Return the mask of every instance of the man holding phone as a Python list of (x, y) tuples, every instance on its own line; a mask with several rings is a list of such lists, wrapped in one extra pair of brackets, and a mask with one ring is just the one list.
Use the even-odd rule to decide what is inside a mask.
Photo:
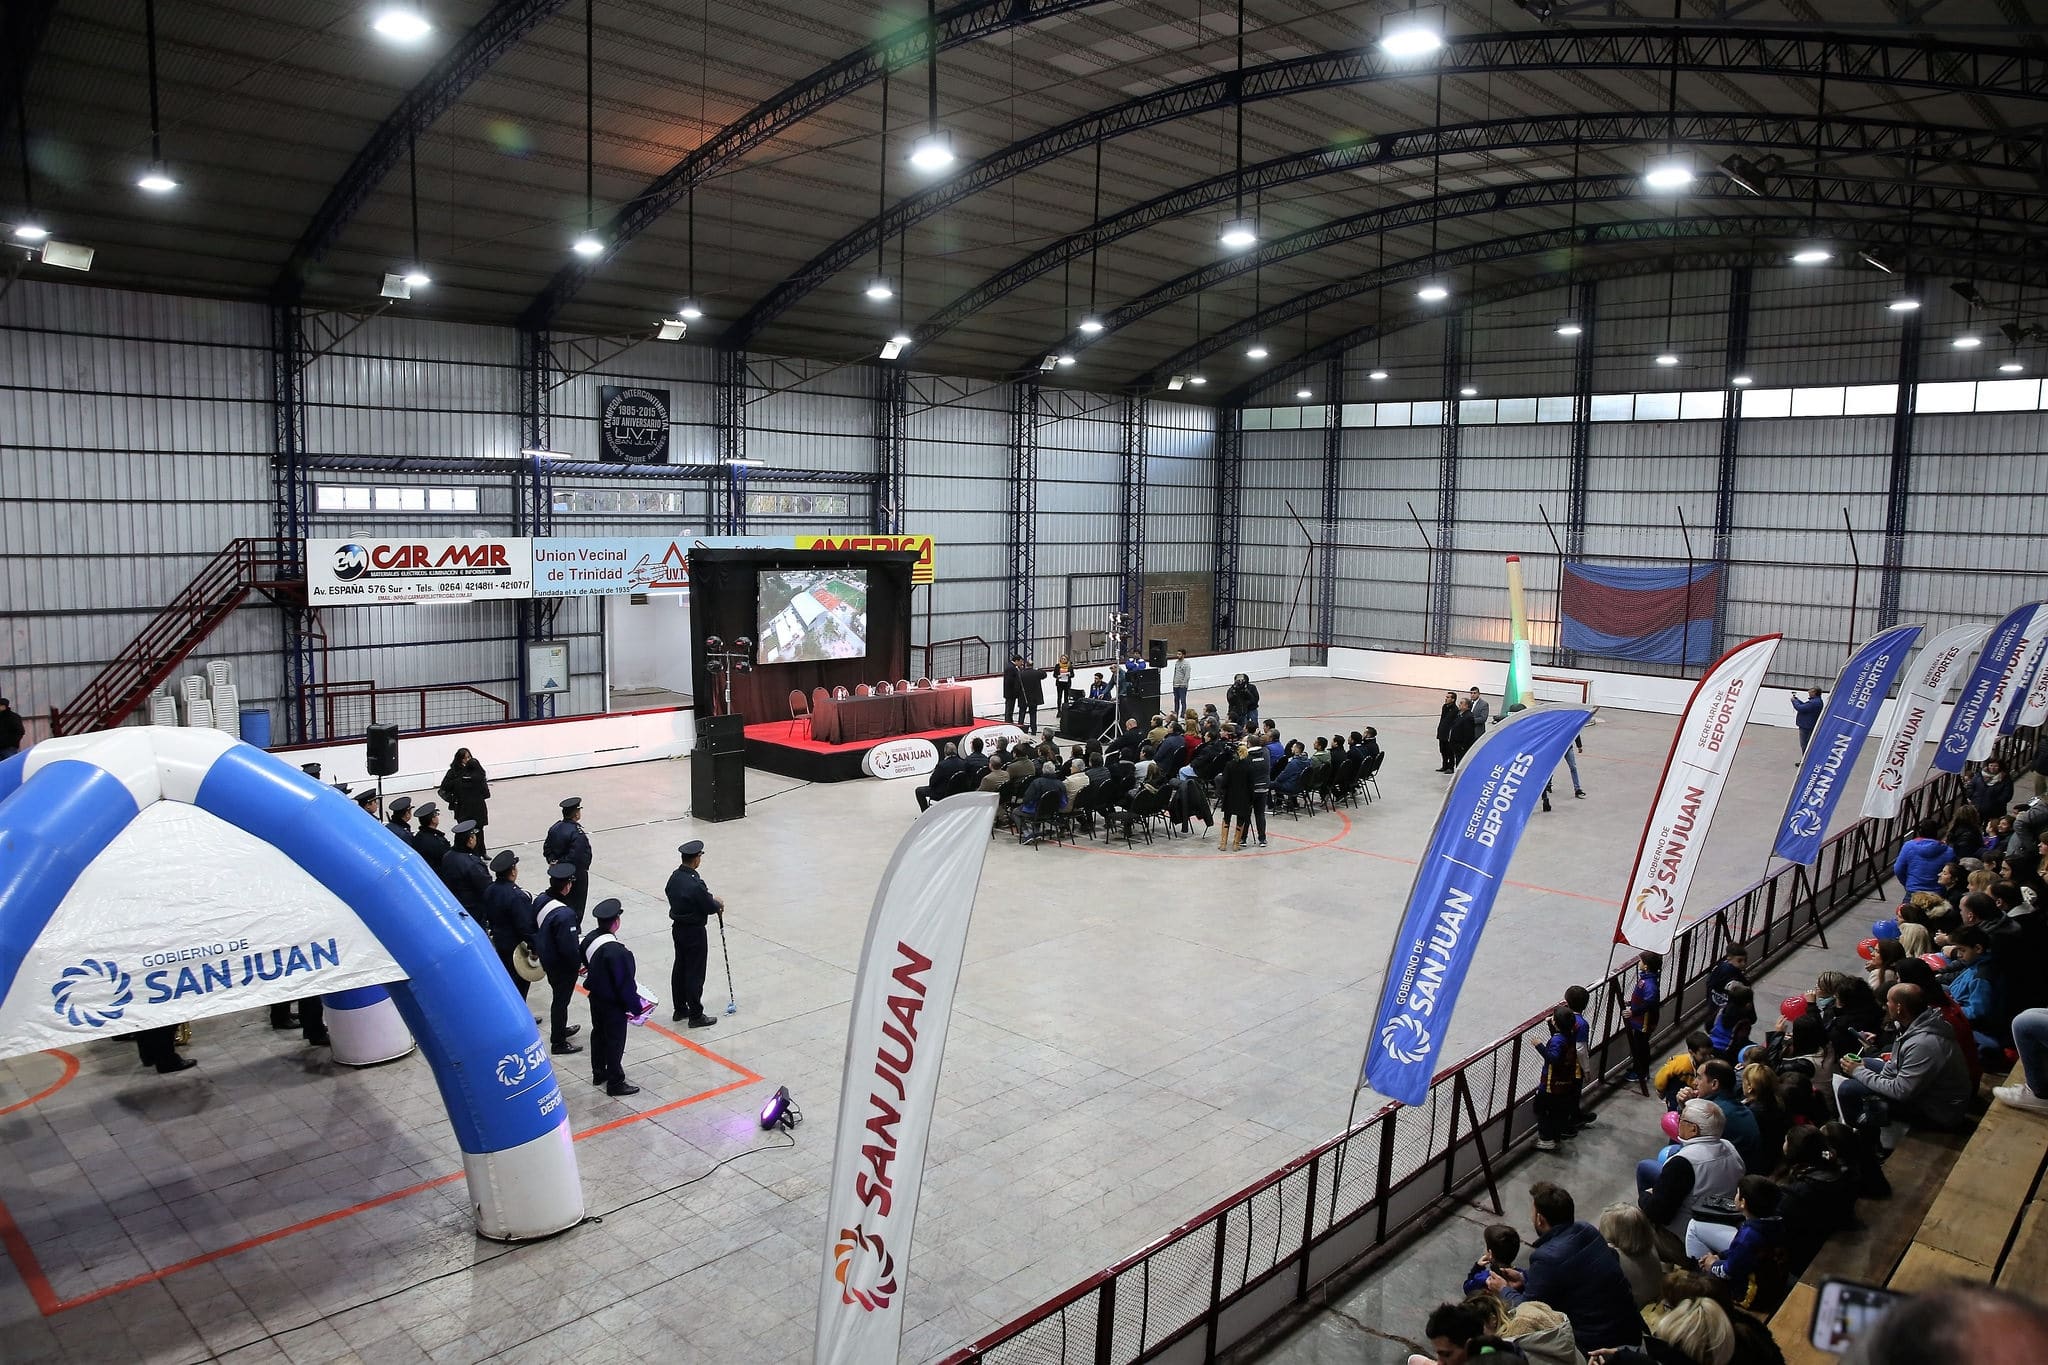
[[(1886, 1015), (1899, 1029), (1889, 1062), (1853, 1056), (1842, 1057), (1834, 1084), (1837, 1107), (1845, 1123), (1857, 1126), (1871, 1098), (1885, 1100), (1895, 1120), (1947, 1130), (1961, 1125), (1973, 1088), (1967, 1065), (1951, 1028), (1938, 1010), (1930, 1009), (1919, 986), (1899, 983), (1887, 993)], [(1867, 1047), (1874, 1036), (1863, 1034)]]

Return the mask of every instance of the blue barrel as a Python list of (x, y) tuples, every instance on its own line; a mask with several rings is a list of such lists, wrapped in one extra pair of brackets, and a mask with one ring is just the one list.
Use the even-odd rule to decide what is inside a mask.
[(267, 749), (271, 742), (272, 727), (270, 712), (265, 708), (242, 708), (239, 712), (239, 735), (242, 740), (256, 747)]

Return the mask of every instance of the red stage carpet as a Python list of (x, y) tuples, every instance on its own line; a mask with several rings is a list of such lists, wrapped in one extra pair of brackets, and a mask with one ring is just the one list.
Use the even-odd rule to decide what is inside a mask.
[[(806, 724), (802, 720), (755, 723), (744, 727), (746, 765), (800, 780), (826, 782), (850, 780), (866, 776), (861, 765), (868, 751), (884, 741), (863, 741), (840, 744), (826, 744), (810, 738)], [(931, 741), (936, 746), (959, 738), (971, 729), (997, 722), (977, 720), (976, 725), (918, 732), (889, 739), (919, 738)]]

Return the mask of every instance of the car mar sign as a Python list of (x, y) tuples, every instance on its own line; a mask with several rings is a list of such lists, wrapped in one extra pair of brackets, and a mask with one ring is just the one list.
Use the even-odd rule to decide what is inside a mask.
[(317, 605), (360, 605), (375, 602), (460, 601), (532, 597), (533, 589), (531, 540), (525, 538), (482, 537), (466, 539), (393, 538), (383, 539), (307, 539), (305, 552), (309, 601)]

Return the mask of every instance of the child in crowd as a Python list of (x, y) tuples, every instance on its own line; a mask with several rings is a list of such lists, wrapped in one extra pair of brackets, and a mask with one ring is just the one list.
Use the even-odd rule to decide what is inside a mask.
[(1661, 954), (1645, 952), (1639, 956), (1638, 974), (1624, 1011), (1624, 1019), (1630, 1055), (1630, 1070), (1626, 1079), (1636, 1085), (1647, 1095), (1647, 1082), (1651, 1069), (1649, 1041), (1657, 1027), (1661, 1010)]
[(2003, 1048), (1993, 1035), (1998, 1025), (1995, 1013), (1989, 936), (1979, 927), (1959, 928), (1951, 938), (1948, 953), (1951, 962), (1962, 964), (1947, 984), (1947, 991), (1967, 1020), (1981, 1057), (1996, 1056)]
[(1561, 1004), (1553, 1008), (1549, 1023), (1549, 1037), (1533, 1045), (1543, 1059), (1543, 1066), (1535, 1101), (1538, 1129), (1537, 1151), (1558, 1152), (1562, 1140), (1571, 1136), (1576, 1126), (1582, 1080), (1573, 1014), (1567, 1006)]
[(1738, 1183), (1734, 1206), (1745, 1215), (1739, 1227), (1693, 1219), (1686, 1230), (1686, 1251), (1696, 1258), (1702, 1269), (1731, 1285), (1738, 1302), (1747, 1302), (1753, 1292), (1751, 1281), (1766, 1255), (1782, 1241), (1783, 1225), (1777, 1214), (1781, 1198), (1780, 1186), (1763, 1175), (1745, 1175)]
[(1710, 971), (1706, 984), (1710, 1004), (1715, 1011), (1723, 1009), (1727, 1002), (1727, 991), (1730, 984), (1738, 982), (1746, 986), (1750, 984), (1746, 974), (1748, 951), (1741, 943), (1731, 943), (1724, 954), (1723, 960)]
[[(1488, 1276), (1498, 1269), (1512, 1269), (1520, 1250), (1520, 1239), (1516, 1228), (1503, 1223), (1489, 1225), (1483, 1230), (1484, 1251), (1469, 1272), (1462, 1290), (1468, 1296), (1486, 1291)], [(1511, 1307), (1521, 1302), (1521, 1294), (1513, 1283), (1506, 1283), (1499, 1296)]]
[[(1582, 1090), (1585, 1081), (1595, 1076), (1590, 1045), (1590, 1030), (1584, 1012), (1590, 1000), (1590, 992), (1582, 986), (1575, 985), (1567, 988), (1562, 1002), (1572, 1013), (1574, 1024), (1573, 1036), (1576, 1044), (1580, 1069)], [(1573, 1128), (1581, 1128), (1597, 1122), (1597, 1113), (1581, 1107), (1573, 1118)]]
[(1682, 1103), (1677, 1097), (1682, 1089), (1690, 1085), (1698, 1068), (1714, 1056), (1709, 1036), (1705, 1031), (1693, 1030), (1687, 1034), (1687, 1050), (1669, 1059), (1659, 1067), (1653, 1079), (1653, 1084), (1658, 1094), (1664, 1098), (1668, 1109), (1675, 1112)]
[(1737, 1061), (1743, 1049), (1749, 1045), (1751, 1029), (1756, 1020), (1752, 989), (1745, 981), (1731, 980), (1725, 989), (1724, 1000), (1713, 1020), (1710, 1030), (1710, 1041), (1716, 1053), (1733, 1063)]

